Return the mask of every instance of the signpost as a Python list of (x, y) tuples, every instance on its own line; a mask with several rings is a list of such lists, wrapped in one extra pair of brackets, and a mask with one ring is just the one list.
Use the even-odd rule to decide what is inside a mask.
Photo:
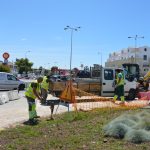
[(4, 54), (2, 55), (4, 59), (4, 64), (8, 64), (8, 58), (10, 57), (9, 53), (5, 52), (6, 53), (2, 53)]

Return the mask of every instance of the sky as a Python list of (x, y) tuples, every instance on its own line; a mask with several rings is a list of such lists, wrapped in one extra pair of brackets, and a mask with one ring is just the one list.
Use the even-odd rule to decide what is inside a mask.
[(70, 68), (71, 40), (71, 30), (63, 30), (68, 25), (74, 28), (80, 26), (81, 28), (77, 31), (73, 30), (72, 43), (72, 59), (71, 64), (72, 68), (76, 67), (80, 69), (81, 63), (85, 66), (93, 66), (93, 64), (103, 64), (103, 67), (111, 52), (122, 50), (121, 49), (135, 46), (134, 38), (129, 39), (128, 37), (131, 36), (135, 37), (135, 35), (144, 36), (144, 39), (137, 39), (137, 46), (150, 46), (150, 8), (149, 10), (150, 0), (0, 0), (0, 60), (3, 60), (2, 54), (7, 51), (10, 55), (9, 61), (14, 62), (18, 58), (27, 58), (34, 63), (33, 67), (37, 68), (41, 66), (48, 68), (53, 66), (57, 66), (60, 68)]

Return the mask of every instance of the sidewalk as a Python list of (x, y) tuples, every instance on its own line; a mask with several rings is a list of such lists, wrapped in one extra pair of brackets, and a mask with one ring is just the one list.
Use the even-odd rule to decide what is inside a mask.
[[(0, 130), (4, 129), (2, 128), (7, 128), (17, 124), (18, 123), (22, 122), (26, 120), (28, 120), (28, 106), (26, 98), (24, 96), (24, 92), (21, 92), (20, 94), (21, 98), (17, 100), (13, 101), (8, 102), (10, 103), (5, 103), (4, 105), (0, 105)], [(42, 106), (37, 99), (37, 114), (42, 117), (45, 117), (50, 116), (50, 110), (49, 106)], [(66, 112), (68, 111), (67, 107), (61, 106), (60, 105), (58, 111), (57, 109), (57, 114), (59, 113)], [(54, 113), (55, 115), (57, 106), (55, 106)], [(48, 99), (53, 98), (50, 94), (48, 98)]]

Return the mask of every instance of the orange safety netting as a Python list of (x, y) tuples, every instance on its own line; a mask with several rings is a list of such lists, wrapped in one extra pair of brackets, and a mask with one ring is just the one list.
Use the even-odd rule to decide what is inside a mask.
[(73, 86), (72, 81), (68, 81), (67, 85), (61, 95), (60, 94), (60, 99), (64, 101), (70, 102), (74, 106), (75, 110), (85, 110), (83, 111), (91, 110), (97, 108), (112, 108), (114, 107), (119, 108), (126, 107), (130, 109), (141, 107), (143, 107), (149, 105), (149, 101), (137, 100), (132, 101), (130, 102), (126, 102), (123, 104), (122, 105), (120, 101), (116, 101), (114, 104), (113, 98), (109, 98), (96, 95), (83, 91), (74, 87)]

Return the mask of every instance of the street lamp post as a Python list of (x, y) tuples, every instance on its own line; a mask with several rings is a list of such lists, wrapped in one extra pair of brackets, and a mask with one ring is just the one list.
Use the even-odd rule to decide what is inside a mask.
[(135, 41), (135, 64), (136, 62), (136, 53), (137, 41), (138, 38), (144, 38), (144, 36), (140, 36), (136, 35), (133, 37), (129, 36), (128, 38), (133, 38)]
[(69, 30), (67, 29), (71, 30), (71, 45), (70, 58), (70, 79), (71, 81), (71, 76), (72, 62), (72, 43), (73, 35), (73, 31), (77, 31), (82, 27), (74, 27), (76, 28), (68, 26), (67, 26), (63, 29), (65, 30)]

